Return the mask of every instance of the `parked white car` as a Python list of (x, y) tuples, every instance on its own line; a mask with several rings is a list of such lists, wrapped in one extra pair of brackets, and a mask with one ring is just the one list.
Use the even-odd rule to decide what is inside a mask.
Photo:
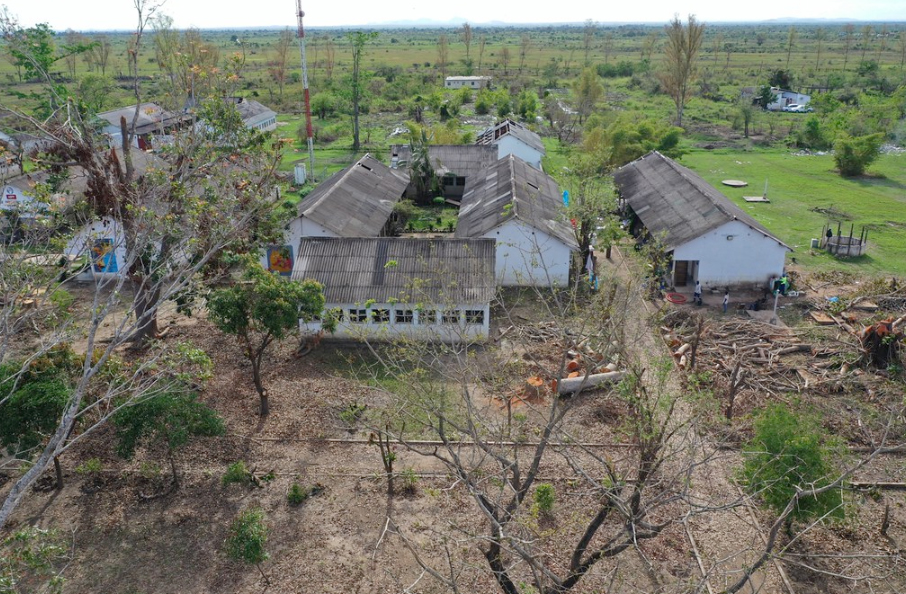
[(783, 111), (797, 113), (805, 113), (812, 112), (813, 109), (807, 105), (795, 104), (790, 104), (783, 108)]

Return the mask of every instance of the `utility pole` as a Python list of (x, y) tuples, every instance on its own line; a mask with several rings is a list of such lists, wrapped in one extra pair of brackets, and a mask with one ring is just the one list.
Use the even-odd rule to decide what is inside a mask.
[(309, 154), (309, 177), (314, 183), (315, 177), (313, 143), (313, 131), (311, 115), (310, 98), (307, 70), (307, 65), (303, 21), (304, 13), (301, 6), (301, 0), (296, 0), (296, 4), (298, 25), (298, 30), (297, 34), (299, 43), (301, 62), (303, 89), (303, 97), (306, 122), (307, 143)]

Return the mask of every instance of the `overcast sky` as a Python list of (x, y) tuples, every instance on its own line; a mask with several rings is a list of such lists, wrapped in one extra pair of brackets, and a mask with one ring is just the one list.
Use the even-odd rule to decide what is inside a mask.
[[(441, 2), (426, 0), (337, 0), (316, 2), (303, 0), (306, 27), (375, 25), (386, 22), (428, 20), (479, 23), (498, 21), (510, 23), (547, 23), (580, 22), (590, 19), (600, 22), (640, 22), (665, 23), (676, 13), (684, 17), (691, 12), (704, 22), (731, 21), (757, 21), (781, 18), (808, 19), (820, 18), (871, 21), (906, 21), (906, 0), (776, 0), (772, 2), (761, 0), (649, 0), (630, 2), (583, 0), (560, 0), (547, 3), (510, 0), (461, 0)], [(47, 21), (54, 30), (101, 30), (134, 28), (136, 19), (133, 0), (0, 0), (24, 27)], [(175, 19), (176, 28), (221, 28), (263, 26), (295, 26), (295, 0), (257, 0), (240, 2), (236, 0), (167, 0), (160, 10)]]

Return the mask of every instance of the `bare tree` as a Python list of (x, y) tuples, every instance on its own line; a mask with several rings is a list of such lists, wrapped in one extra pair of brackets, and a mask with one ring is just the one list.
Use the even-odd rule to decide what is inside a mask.
[(603, 45), (605, 60), (605, 64), (609, 63), (609, 59), (614, 47), (614, 35), (612, 31), (608, 31), (604, 37)]
[(486, 45), (486, 35), (482, 33), (479, 37), (479, 43), (478, 66), (478, 71), (480, 74), (481, 70), (483, 61), (483, 57)]
[(519, 74), (521, 74), (523, 70), (526, 59), (532, 44), (531, 37), (527, 34), (523, 34), (520, 39), (519, 60), (520, 58), (519, 67)]
[(851, 49), (854, 37), (855, 28), (853, 24), (849, 23), (844, 26), (843, 47), (844, 55), (843, 70), (845, 73), (847, 66), (849, 53)]
[(332, 80), (332, 75), (335, 63), (335, 55), (336, 47), (331, 37), (327, 34), (325, 34), (324, 44), (325, 56), (325, 67), (326, 77), (328, 81)]
[(584, 62), (585, 66), (590, 65), (590, 55), (597, 29), (597, 25), (591, 18), (585, 21), (583, 29), (583, 40)]
[(470, 50), (471, 44), (473, 37), (473, 33), (471, 25), (467, 22), (464, 22), (460, 31), (460, 36), (465, 47), (466, 51), (466, 61), (468, 65), (471, 65), (471, 61)]
[(820, 67), (820, 60), (824, 42), (826, 41), (827, 35), (826, 31), (823, 27), (819, 27), (815, 32), (816, 50), (816, 65), (815, 63), (816, 72)]
[(510, 62), (511, 58), (511, 54), (508, 46), (503, 46), (500, 52), (500, 60), (504, 70), (504, 76), (508, 75), (508, 66)]
[(867, 24), (861, 28), (861, 54), (860, 61), (863, 62), (865, 61), (865, 57), (870, 45), (873, 29), (871, 25)]
[(791, 26), (788, 31), (787, 46), (787, 54), (786, 67), (788, 71), (789, 69), (790, 59), (792, 50), (795, 44), (795, 41), (797, 37), (797, 32), (795, 27)]
[(94, 39), (95, 44), (89, 54), (91, 57), (94, 67), (98, 69), (104, 77), (105, 76), (109, 61), (111, 49), (111, 44), (109, 40), (106, 36), (101, 35)]
[(693, 15), (689, 15), (687, 25), (682, 24), (677, 15), (665, 28), (667, 38), (664, 69), (661, 75), (661, 80), (667, 92), (673, 100), (676, 108), (676, 124), (681, 127), (684, 108), (692, 94), (697, 74), (696, 59), (702, 43), (704, 32), (704, 24), (698, 23)]
[(652, 29), (652, 31), (646, 36), (642, 46), (643, 59), (649, 62), (656, 47), (659, 40), (659, 34), (657, 29)]
[(268, 69), (271, 79), (278, 85), (279, 100), (282, 101), (284, 88), (289, 75), (289, 64), (290, 50), (293, 46), (294, 42), (294, 34), (289, 28), (285, 28), (280, 34), (274, 47), (274, 58), (269, 62)]
[[(64, 58), (64, 60), (70, 80), (74, 80), (76, 76), (77, 59), (80, 52), (72, 51), (66, 51)], [(65, 40), (65, 47), (70, 48), (75, 48), (84, 44), (84, 39), (82, 35), (70, 29), (66, 31), (64, 38)]]
[(444, 80), (446, 78), (446, 74), (449, 61), (449, 42), (446, 34), (442, 34), (438, 37), (437, 44), (437, 58), (436, 67), (440, 70), (441, 76)]

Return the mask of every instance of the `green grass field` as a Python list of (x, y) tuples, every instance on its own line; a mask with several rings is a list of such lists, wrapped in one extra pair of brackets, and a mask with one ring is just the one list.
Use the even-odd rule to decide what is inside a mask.
[[(813, 270), (822, 271), (838, 269), (861, 274), (906, 274), (906, 154), (881, 156), (863, 177), (847, 179), (837, 174), (832, 156), (797, 156), (788, 150), (777, 149), (751, 152), (725, 151), (693, 151), (683, 157), (680, 162), (698, 173), (795, 250), (791, 257)], [(855, 224), (855, 235), (864, 226), (868, 228), (869, 254), (858, 258), (840, 259), (810, 248), (810, 239), (819, 237), (823, 224), (832, 223), (835, 229), (838, 221), (842, 223), (848, 235), (850, 224)], [(767, 179), (769, 203), (745, 203), (744, 195), (760, 195), (763, 191)], [(723, 179), (737, 179), (749, 182), (749, 187), (738, 189), (721, 185)]]

